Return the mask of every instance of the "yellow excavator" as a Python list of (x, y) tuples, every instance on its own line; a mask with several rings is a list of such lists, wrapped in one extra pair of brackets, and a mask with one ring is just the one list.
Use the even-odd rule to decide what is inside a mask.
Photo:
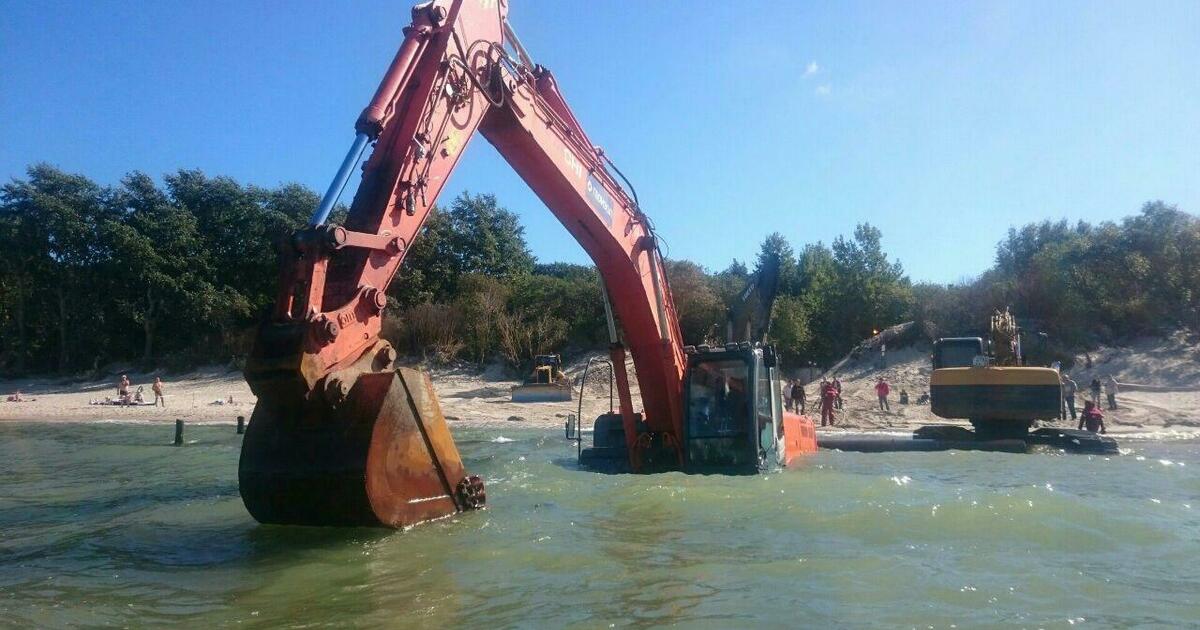
[(562, 370), (562, 362), (561, 355), (556, 354), (536, 355), (534, 362), (534, 366), (531, 374), (524, 384), (512, 388), (512, 402), (568, 402), (572, 400), (572, 391), (570, 381)]
[(1036, 420), (1054, 420), (1060, 418), (1063, 398), (1060, 375), (1057, 368), (1026, 366), (1022, 349), (1021, 331), (1014, 316), (1007, 310), (991, 315), (989, 340), (978, 337), (941, 338), (935, 342), (932, 355), (933, 370), (930, 380), (931, 411), (940, 418), (969, 420), (974, 431), (952, 426), (924, 426), (913, 435), (917, 438), (969, 442), (1000, 447), (1042, 444), (1082, 452), (1116, 452), (1117, 444), (1111, 439), (1084, 431), (1050, 428), (1030, 429)]
[(988, 339), (977, 337), (940, 338), (934, 344), (932, 356), (933, 369), (930, 381), (930, 401), (932, 413), (942, 418), (969, 421), (974, 430), (958, 425), (930, 425), (917, 428), (910, 437), (825, 435), (818, 443), (823, 448), (865, 452), (971, 450), (1010, 452), (1029, 452), (1033, 447), (1046, 446), (1068, 452), (1110, 454), (1119, 453), (1117, 442), (1109, 437), (1069, 428), (1043, 427), (1031, 431), (1034, 421), (1058, 419), (1061, 413), (1062, 393), (1059, 371), (1053, 368), (1026, 365), (1021, 344), (1021, 331), (1008, 309), (992, 314)]
[(1059, 418), (1062, 398), (1060, 378), (1057, 369), (1027, 366), (1023, 362), (1020, 331), (1012, 314), (1007, 310), (993, 314), (990, 324), (990, 338), (986, 341), (979, 337), (942, 338), (935, 342), (933, 350), (933, 371), (930, 381), (931, 411), (941, 418), (969, 420), (980, 437), (1004, 439), (1024, 437), (1035, 420)]

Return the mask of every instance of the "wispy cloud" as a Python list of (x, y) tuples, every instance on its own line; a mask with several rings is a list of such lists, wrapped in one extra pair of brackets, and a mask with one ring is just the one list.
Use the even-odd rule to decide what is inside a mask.
[(821, 96), (828, 96), (831, 92), (831, 84), (823, 84), (816, 87), (814, 91), (816, 95)]
[(812, 76), (816, 74), (820, 71), (820, 67), (818, 63), (814, 60), (808, 63), (805, 69), (804, 76), (807, 77)]

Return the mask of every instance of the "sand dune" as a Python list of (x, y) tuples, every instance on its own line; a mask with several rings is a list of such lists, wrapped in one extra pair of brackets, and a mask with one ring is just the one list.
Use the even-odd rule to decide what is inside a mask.
[[(1080, 387), (1077, 397), (1077, 409), (1081, 409), (1091, 378), (1106, 379), (1111, 374), (1121, 383), (1131, 383), (1129, 387), (1122, 385), (1116, 411), (1105, 410), (1106, 423), (1112, 433), (1144, 432), (1149, 429), (1161, 429), (1200, 434), (1200, 348), (1181, 333), (1165, 339), (1140, 339), (1126, 347), (1105, 347), (1091, 354), (1093, 368), (1086, 369), (1086, 358), (1082, 354), (1075, 360), (1080, 369), (1067, 371)], [(838, 419), (839, 428), (851, 430), (877, 429), (908, 430), (924, 424), (948, 424), (952, 422), (934, 416), (927, 405), (898, 405), (898, 394), (906, 388), (914, 402), (927, 388), (931, 370), (928, 347), (910, 348), (888, 354), (888, 366), (880, 371), (872, 363), (873, 359), (864, 359), (846, 366), (839, 375), (843, 384), (845, 408)], [(879, 411), (873, 385), (881, 374), (892, 386), (891, 412)], [(811, 384), (807, 389), (810, 399), (814, 397), (817, 387)], [(1048, 424), (1054, 426), (1069, 426), (1070, 422)]]

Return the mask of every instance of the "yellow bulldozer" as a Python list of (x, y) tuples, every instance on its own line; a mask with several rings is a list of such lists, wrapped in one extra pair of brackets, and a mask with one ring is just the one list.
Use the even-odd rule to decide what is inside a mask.
[(568, 402), (572, 400), (572, 393), (570, 381), (562, 370), (562, 362), (561, 355), (555, 354), (535, 355), (533, 370), (531, 374), (524, 384), (512, 388), (512, 402)]

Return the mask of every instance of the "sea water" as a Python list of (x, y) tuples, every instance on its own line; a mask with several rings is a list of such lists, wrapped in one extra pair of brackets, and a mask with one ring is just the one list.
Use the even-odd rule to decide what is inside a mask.
[(172, 447), (173, 427), (161, 425), (0, 424), (0, 627), (183, 625), (189, 627), (599, 628), (688, 627), (958, 627), (1193, 626), (1200, 622), (1200, 441), (1188, 440), (1128, 440), (1121, 456), (958, 452), (871, 454), (821, 452), (792, 469), (760, 476), (604, 475), (581, 471), (560, 432), (460, 430), (455, 433), (469, 469), (486, 478), (489, 508), (403, 531), (261, 526), (246, 514), (236, 490), (240, 438), (231, 426), (187, 427), (185, 446)]

